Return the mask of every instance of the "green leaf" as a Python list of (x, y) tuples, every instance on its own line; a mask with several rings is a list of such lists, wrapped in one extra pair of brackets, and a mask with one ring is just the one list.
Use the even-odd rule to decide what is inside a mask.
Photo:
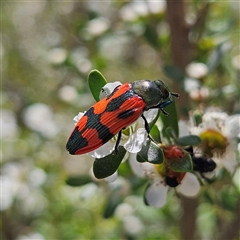
[(202, 123), (202, 114), (203, 116), (202, 112), (201, 112), (197, 110), (195, 111), (194, 111), (192, 115), (193, 119), (195, 125), (197, 126)]
[(121, 162), (125, 155), (126, 151), (123, 146), (119, 146), (117, 154), (115, 151), (109, 155), (106, 156), (102, 158), (96, 158), (93, 164), (93, 171), (96, 178), (100, 179), (105, 178), (113, 174), (118, 168)]
[(168, 136), (173, 139), (176, 140), (177, 139), (176, 134), (174, 130), (171, 126), (167, 127), (166, 128), (166, 132), (167, 136)]
[(91, 71), (88, 76), (88, 84), (91, 92), (95, 100), (98, 101), (100, 100), (99, 97), (101, 91), (103, 87), (104, 86), (105, 86), (107, 82), (103, 75), (97, 70), (95, 69)]
[(183, 83), (185, 77), (183, 72), (178, 68), (176, 66), (170, 65), (165, 65), (163, 68), (163, 70), (167, 76), (176, 82), (181, 83)]
[(92, 182), (92, 180), (89, 176), (85, 176), (86, 175), (82, 176), (73, 176), (67, 177), (69, 178), (65, 181), (66, 183), (67, 184), (74, 187), (81, 186), (86, 184)]
[(118, 174), (126, 178), (128, 178), (131, 174), (132, 176), (132, 170), (130, 166), (129, 167), (129, 162), (127, 161), (125, 161), (121, 163), (118, 169)]
[(160, 47), (160, 43), (159, 40), (158, 35), (155, 29), (155, 26), (149, 25), (151, 24), (146, 24), (145, 33), (144, 31), (144, 36), (149, 43), (154, 47), (158, 49)]
[(161, 138), (159, 128), (155, 125), (154, 124), (150, 131), (150, 136), (157, 142), (161, 143)]
[(104, 211), (104, 218), (109, 218), (113, 216), (111, 215), (113, 215), (116, 208), (123, 200), (123, 196), (121, 196), (120, 192), (118, 190), (114, 190), (109, 197)]
[(146, 143), (147, 144), (143, 146), (140, 152), (139, 151), (137, 155), (137, 159), (140, 163), (141, 162), (147, 161), (154, 164), (158, 164), (162, 163), (164, 159), (164, 155), (161, 148), (155, 143), (148, 139)]
[(201, 141), (200, 137), (199, 137), (196, 135), (187, 135), (189, 136), (184, 136), (177, 139), (176, 138), (176, 143), (181, 146), (192, 146), (197, 145), (201, 143)]
[(155, 123), (156, 123), (159, 118), (160, 114), (160, 112), (162, 111), (158, 110), (158, 113), (154, 119), (150, 122), (149, 123), (150, 131), (150, 135), (156, 142), (160, 143), (161, 141), (161, 137), (159, 129)]
[(148, 161), (147, 160), (147, 158), (142, 156), (140, 153), (137, 153), (136, 160), (141, 163)]
[(193, 170), (193, 166), (191, 156), (187, 151), (183, 150), (184, 154), (184, 156), (183, 157), (168, 159), (165, 158), (165, 162), (173, 171), (178, 172), (191, 172)]
[(167, 128), (170, 127), (172, 128), (174, 132), (176, 137), (178, 137), (179, 132), (178, 125), (178, 118), (176, 108), (175, 101), (173, 98), (173, 103), (169, 105), (165, 108), (166, 112), (168, 112), (169, 115), (167, 116), (160, 114), (160, 118), (162, 122), (162, 134), (165, 138), (169, 139), (169, 136), (167, 132)]

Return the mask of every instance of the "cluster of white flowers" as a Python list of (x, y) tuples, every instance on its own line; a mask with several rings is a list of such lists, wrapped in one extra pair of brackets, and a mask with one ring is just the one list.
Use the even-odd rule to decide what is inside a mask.
[(38, 213), (42, 211), (46, 206), (48, 202), (46, 198), (40, 193), (40, 186), (46, 182), (47, 176), (44, 170), (36, 167), (32, 169), (22, 164), (18, 163), (7, 163), (3, 166), (0, 177), (2, 184), (2, 193), (1, 204), (0, 208), (2, 211), (8, 209), (13, 205), (14, 201), (18, 200), (19, 204), (21, 207), (20, 209), (22, 213), (27, 214)]

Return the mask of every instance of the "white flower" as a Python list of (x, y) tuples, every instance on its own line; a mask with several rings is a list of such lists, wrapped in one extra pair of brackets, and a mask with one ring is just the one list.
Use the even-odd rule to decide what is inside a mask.
[(67, 53), (66, 49), (60, 48), (53, 48), (55, 49), (51, 49), (48, 53), (48, 57), (50, 62), (57, 65), (57, 64), (61, 64), (62, 63), (66, 60), (67, 57)]
[(24, 111), (23, 116), (23, 120), (27, 127), (28, 127), (32, 130), (36, 131), (42, 134), (43, 136), (48, 137), (54, 137), (59, 131), (58, 126), (57, 126), (55, 121), (54, 120), (54, 115), (52, 111), (46, 104), (40, 103), (36, 103), (27, 107)]
[(108, 29), (110, 24), (108, 20), (104, 18), (96, 18), (88, 22), (87, 27), (87, 29), (86, 29), (88, 33), (92, 36), (98, 36), (102, 34)]
[(202, 63), (199, 63), (193, 62), (189, 64), (188, 64), (186, 68), (186, 71), (189, 77), (197, 79), (200, 79), (206, 76), (208, 72), (208, 68), (206, 64)]
[[(155, 165), (147, 162), (141, 163), (137, 162), (136, 158), (132, 153), (132, 157), (130, 157), (130, 165), (133, 171), (137, 176), (142, 177), (149, 177), (151, 181), (145, 192), (144, 197), (146, 204), (150, 206), (159, 207), (159, 208), (164, 206), (166, 202), (167, 198), (167, 194), (170, 187), (166, 182), (166, 178), (161, 175), (158, 169), (159, 165)], [(180, 172), (170, 172), (176, 174), (177, 178), (181, 178), (181, 182), (176, 186), (176, 191), (185, 196), (189, 197), (193, 197), (197, 195), (200, 189), (200, 184), (197, 178), (193, 173), (187, 172), (188, 173)]]
[(200, 184), (197, 178), (194, 174), (188, 172), (184, 177), (181, 183), (177, 188), (177, 191), (184, 195), (189, 197), (193, 197), (197, 195), (200, 189)]
[(1, 210), (5, 210), (10, 208), (14, 204), (18, 204), (20, 212), (25, 214), (34, 213), (38, 213), (42, 211), (46, 206), (48, 202), (46, 198), (42, 196), (39, 189), (40, 185), (46, 181), (46, 173), (42, 169), (38, 168), (29, 169), (30, 167), (26, 165), (18, 163), (13, 162), (9, 162), (4, 164), (1, 171), (0, 180), (2, 184), (2, 201), (0, 207)]
[(189, 131), (193, 134), (199, 135), (202, 141), (200, 148), (203, 154), (206, 154), (211, 157), (217, 163), (218, 167), (222, 166), (232, 173), (237, 165), (237, 139), (240, 135), (240, 115), (238, 114), (232, 116), (228, 116), (228, 114), (215, 109), (211, 109), (202, 115), (202, 123), (196, 126), (194, 123), (193, 115), (191, 121), (192, 125)]
[[(167, 194), (170, 187), (166, 184), (164, 179), (159, 175), (156, 175), (152, 181), (150, 185), (146, 190), (145, 195), (145, 201), (147, 205), (157, 207), (163, 207), (165, 205), (167, 198)], [(193, 173), (187, 172), (181, 182), (177, 187), (176, 185), (176, 190), (178, 193), (183, 195), (187, 197), (195, 197), (198, 193), (200, 189), (200, 184), (197, 178)]]
[(163, 184), (163, 183), (159, 181), (155, 181), (148, 187), (145, 193), (145, 198), (146, 204), (150, 206), (159, 207), (159, 208), (164, 206), (166, 202), (168, 189), (168, 186)]
[(142, 223), (139, 218), (135, 217), (137, 216), (129, 215), (131, 216), (126, 216), (123, 220), (123, 226), (128, 235), (134, 235), (139, 234), (144, 227)]

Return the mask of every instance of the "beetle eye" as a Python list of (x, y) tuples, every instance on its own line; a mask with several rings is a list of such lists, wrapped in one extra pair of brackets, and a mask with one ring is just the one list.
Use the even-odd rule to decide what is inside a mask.
[(165, 99), (169, 97), (170, 95), (169, 91), (167, 90), (166, 86), (162, 85), (164, 86), (160, 86), (160, 91), (161, 89), (163, 99)]

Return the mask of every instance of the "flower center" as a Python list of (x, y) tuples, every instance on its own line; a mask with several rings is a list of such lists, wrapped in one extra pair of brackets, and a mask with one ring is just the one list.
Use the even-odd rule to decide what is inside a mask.
[(182, 158), (184, 157), (184, 153), (182, 149), (183, 148), (178, 147), (180, 146), (173, 146), (175, 145), (171, 146), (163, 147), (163, 151), (165, 156), (165, 158), (170, 159)]
[(201, 138), (202, 142), (201, 146), (204, 153), (211, 157), (213, 156), (213, 153), (217, 153), (222, 155), (225, 152), (228, 145), (228, 142), (225, 136), (223, 136), (220, 132), (213, 129), (209, 129), (201, 133), (199, 137)]
[(176, 172), (174, 171), (165, 164), (164, 163), (162, 164), (157, 164), (155, 165), (156, 169), (159, 174), (164, 180), (166, 185), (170, 186), (171, 187), (175, 187), (180, 184), (186, 173), (187, 172)]

